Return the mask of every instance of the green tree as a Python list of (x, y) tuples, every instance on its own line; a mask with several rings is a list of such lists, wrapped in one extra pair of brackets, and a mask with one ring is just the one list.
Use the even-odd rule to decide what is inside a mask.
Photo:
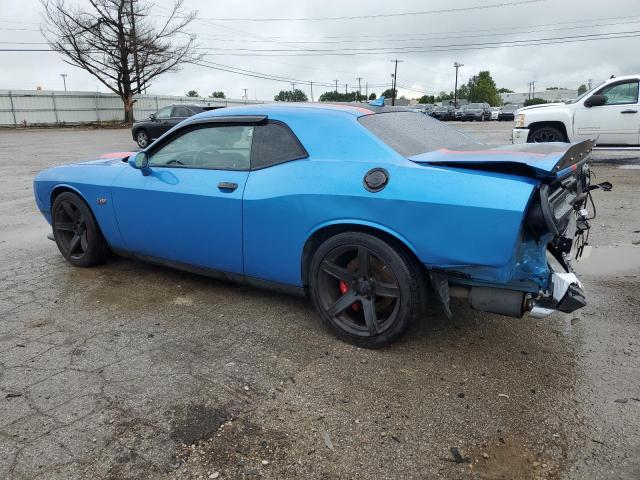
[(463, 84), (458, 88), (457, 97), (459, 99), (468, 99), (470, 94), (470, 91), (468, 86), (464, 84)]
[(578, 88), (578, 92), (577, 90), (578, 96), (579, 96), (583, 94), (587, 91), (587, 87), (585, 84), (581, 84)]
[(281, 90), (278, 94), (274, 96), (274, 101), (295, 102), (305, 102), (309, 100), (306, 95), (303, 91), (299, 89), (293, 90)]
[(356, 91), (345, 93), (337, 92), (333, 91), (329, 91), (324, 93), (319, 96), (319, 101), (324, 102), (353, 102), (357, 100), (358, 92)]
[(497, 91), (499, 94), (506, 93), (513, 93), (515, 92), (507, 88), (502, 87), (504, 88), (497, 89), (499, 90)]
[(527, 106), (534, 105), (543, 104), (547, 103), (547, 101), (543, 99), (539, 98), (531, 98), (533, 99), (528, 99), (524, 101), (523, 106)]
[[(383, 92), (382, 92), (381, 96), (384, 96), (386, 100), (387, 99), (390, 99), (394, 97), (394, 94), (392, 89), (388, 89)], [(395, 91), (396, 95), (395, 96), (397, 99), (397, 88)]]
[(425, 104), (430, 104), (435, 103), (435, 97), (432, 95), (424, 95), (418, 99), (418, 103)]
[(498, 106), (501, 102), (496, 85), (491, 76), (489, 71), (480, 71), (478, 75), (474, 75), (467, 84), (470, 92), (468, 99), (471, 102), (475, 102), (480, 103), (485, 102), (493, 106)]
[(195, 90), (191, 90), (186, 93), (187, 98), (188, 97), (199, 97), (199, 95), (197, 91)]
[[(434, 98), (435, 102), (441, 102), (451, 100), (453, 100), (454, 96), (454, 92), (450, 92), (448, 93), (444, 91), (442, 91)], [(460, 98), (459, 94), (457, 98)], [(461, 89), (457, 90), (460, 91), (460, 90)]]
[(544, 89), (548, 91), (553, 90), (559, 90), (559, 87), (553, 86), (555, 87), (548, 87)]
[(375, 93), (371, 93), (369, 96), (369, 100), (375, 100), (377, 97)]
[(210, 98), (218, 98), (225, 99), (226, 97), (223, 91), (214, 91), (210, 96)]

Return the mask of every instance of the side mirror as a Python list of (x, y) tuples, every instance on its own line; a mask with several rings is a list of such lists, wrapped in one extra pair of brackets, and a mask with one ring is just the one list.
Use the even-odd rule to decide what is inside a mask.
[(157, 120), (156, 119), (156, 117), (155, 113), (151, 113), (149, 116), (149, 119), (153, 121)]
[(606, 104), (606, 97), (603, 95), (599, 94), (595, 94), (590, 97), (584, 102), (584, 106), (589, 108), (592, 107), (597, 106), (601, 106)]
[(148, 154), (144, 151), (139, 151), (129, 157), (128, 162), (132, 167), (141, 170), (141, 173), (146, 176), (150, 174), (151, 170), (148, 165)]

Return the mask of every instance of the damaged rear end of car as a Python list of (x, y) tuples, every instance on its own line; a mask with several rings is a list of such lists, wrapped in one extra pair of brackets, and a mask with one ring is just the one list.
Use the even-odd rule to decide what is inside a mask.
[[(611, 189), (611, 184), (593, 185), (588, 162), (594, 143), (589, 140), (573, 144), (535, 144), (495, 147), (477, 144), (433, 151), (408, 157), (418, 164), (457, 170), (471, 170), (505, 174), (524, 179), (530, 184), (532, 178), (536, 181), (528, 203), (522, 214), (522, 220), (512, 255), (507, 263), (498, 267), (479, 264), (467, 265), (427, 265), (435, 291), (450, 316), (449, 303), (451, 297), (467, 299), (473, 309), (519, 318), (528, 313), (541, 318), (557, 310), (568, 313), (583, 307), (587, 304), (583, 286), (571, 268), (570, 260), (581, 256), (586, 250), (591, 220), (595, 211), (591, 192), (596, 188)], [(474, 232), (476, 236), (486, 232)]]

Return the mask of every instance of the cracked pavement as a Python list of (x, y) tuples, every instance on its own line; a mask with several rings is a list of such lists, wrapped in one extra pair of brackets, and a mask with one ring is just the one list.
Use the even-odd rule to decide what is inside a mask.
[[(596, 194), (598, 213), (590, 242), (595, 246), (592, 258), (577, 266), (589, 294), (589, 306), (573, 315), (556, 314), (545, 320), (516, 320), (478, 312), (454, 304), (454, 319), (448, 320), (435, 305), (425, 319), (391, 348), (370, 352), (341, 343), (324, 330), (306, 300), (114, 257), (98, 268), (76, 269), (66, 263), (46, 235), (50, 229), (37, 211), (32, 196), (31, 180), (40, 169), (101, 153), (134, 148), (128, 129), (34, 129), (0, 131), (0, 409), (0, 479), (66, 479), (247, 478), (364, 479), (387, 478), (508, 478), (635, 479), (640, 477), (640, 245), (638, 198), (640, 170), (596, 163), (597, 179), (613, 181), (614, 192)], [(507, 140), (509, 123), (460, 124), (461, 128), (489, 141)], [(455, 464), (450, 448), (459, 448), (464, 461)]]

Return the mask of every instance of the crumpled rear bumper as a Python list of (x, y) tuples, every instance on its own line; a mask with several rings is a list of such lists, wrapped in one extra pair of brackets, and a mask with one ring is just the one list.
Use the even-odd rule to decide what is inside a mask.
[(551, 276), (550, 288), (547, 294), (535, 300), (534, 304), (530, 311), (530, 315), (534, 317), (541, 318), (547, 316), (556, 310), (566, 313), (570, 313), (587, 305), (585, 293), (582, 284), (573, 272), (562, 272), (564, 273), (553, 272)]

